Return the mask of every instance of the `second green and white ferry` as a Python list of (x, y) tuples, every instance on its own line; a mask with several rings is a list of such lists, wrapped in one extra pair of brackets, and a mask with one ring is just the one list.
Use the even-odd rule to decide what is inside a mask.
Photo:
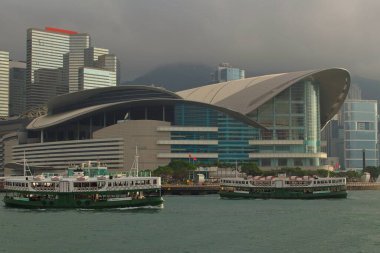
[(220, 184), (221, 188), (220, 195), (223, 198), (229, 198), (234, 199), (238, 198), (269, 199), (310, 199), (333, 198), (347, 198), (346, 183), (346, 178), (337, 178), (329, 177), (321, 178), (314, 176), (307, 176), (301, 177), (293, 176), (287, 177), (284, 173), (276, 177), (272, 176), (262, 177), (264, 176), (257, 176), (249, 178), (225, 178), (221, 179)]

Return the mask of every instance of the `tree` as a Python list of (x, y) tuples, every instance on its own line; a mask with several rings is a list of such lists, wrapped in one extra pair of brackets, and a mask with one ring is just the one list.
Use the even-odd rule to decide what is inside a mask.
[(169, 176), (171, 177), (173, 173), (173, 169), (171, 167), (167, 166), (159, 166), (157, 169), (152, 172), (152, 173), (154, 176), (169, 177)]
[(371, 177), (371, 179), (375, 181), (379, 176), (380, 172), (380, 167), (368, 166), (370, 167), (366, 167), (363, 171), (363, 172), (367, 172), (370, 173)]
[(256, 176), (261, 175), (263, 174), (262, 170), (260, 170), (256, 163), (246, 163), (241, 166), (241, 172), (248, 174), (246, 175)]

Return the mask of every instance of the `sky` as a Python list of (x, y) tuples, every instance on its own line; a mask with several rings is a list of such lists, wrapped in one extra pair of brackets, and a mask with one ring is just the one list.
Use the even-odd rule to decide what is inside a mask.
[(9, 51), (12, 59), (25, 60), (26, 54), (26, 30), (31, 27), (42, 28), (48, 26), (90, 33), (94, 46), (108, 48), (120, 59), (122, 66), (122, 80), (131, 80), (161, 65), (181, 63), (194, 63), (215, 66), (222, 62), (228, 62), (232, 65), (244, 69), (249, 73), (265, 74), (334, 67), (346, 68), (352, 74), (371, 79), (380, 80), (380, 14), (380, 0), (323, 0), (317, 1), (291, 0), (140, 0), (17, 0), (0, 0), (0, 50)]

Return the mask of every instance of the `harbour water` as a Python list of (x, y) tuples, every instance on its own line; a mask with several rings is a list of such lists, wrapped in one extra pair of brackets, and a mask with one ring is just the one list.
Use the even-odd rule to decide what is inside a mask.
[(33, 252), (45, 253), (82, 252), (140, 252), (170, 253), (229, 252), (309, 252), (376, 253), (380, 252), (380, 191), (350, 191), (348, 199), (328, 200), (221, 200), (218, 195), (192, 196), (165, 196), (164, 208), (126, 209), (96, 211), (92, 210), (27, 210), (7, 208), (0, 204), (0, 252), (14, 253)]

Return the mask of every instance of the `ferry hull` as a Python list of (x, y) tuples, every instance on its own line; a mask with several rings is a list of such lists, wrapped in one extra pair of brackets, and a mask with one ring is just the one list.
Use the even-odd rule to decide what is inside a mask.
[(284, 191), (263, 193), (250, 193), (234, 192), (222, 191), (219, 193), (221, 198), (232, 199), (317, 199), (340, 198), (347, 198), (347, 191), (331, 192), (312, 193), (294, 192), (288, 192)]
[(11, 207), (23, 208), (38, 209), (54, 209), (76, 208), (93, 209), (116, 208), (133, 207), (154, 206), (158, 206), (162, 204), (163, 200), (161, 196), (148, 197), (141, 199), (120, 200), (114, 201), (102, 201), (65, 199), (67, 200), (44, 200), (32, 201), (24, 199), (17, 199), (11, 198), (6, 196), (3, 200), (6, 206)]

